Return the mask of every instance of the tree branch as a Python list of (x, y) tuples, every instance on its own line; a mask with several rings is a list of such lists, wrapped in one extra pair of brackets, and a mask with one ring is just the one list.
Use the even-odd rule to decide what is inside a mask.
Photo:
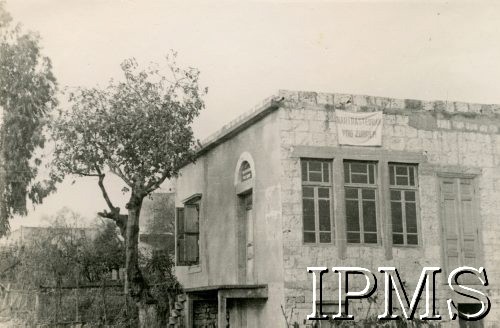
[(103, 174), (99, 167), (96, 166), (96, 170), (98, 173), (99, 181), (98, 179), (98, 184), (101, 190), (103, 196), (110, 210), (110, 213), (105, 210), (102, 212), (98, 212), (99, 216), (113, 220), (117, 225), (120, 229), (121, 234), (125, 237), (126, 231), (126, 226), (128, 215), (120, 214), (120, 208), (113, 205), (105, 187), (103, 182), (106, 174)]
[(108, 212), (105, 210), (101, 212), (96, 213), (101, 217), (113, 220), (119, 228), (121, 233), (122, 237), (126, 238), (126, 229), (128, 217), (128, 215), (122, 214), (119, 213), (119, 208), (117, 208), (118, 212), (114, 211)]
[(99, 174), (86, 173), (81, 171), (77, 171), (73, 170), (73, 174), (75, 174), (87, 177), (99, 177)]
[(168, 176), (169, 178), (169, 172), (164, 172), (160, 178), (160, 179), (154, 182), (151, 182), (145, 186), (145, 192), (149, 194), (150, 193), (155, 190), (165, 181)]
[(115, 208), (112, 203), (106, 190), (103, 183), (105, 176), (97, 166), (96, 165), (96, 170), (98, 173), (99, 181), (98, 179), (98, 184), (102, 192), (104, 198), (108, 206), (111, 210)]

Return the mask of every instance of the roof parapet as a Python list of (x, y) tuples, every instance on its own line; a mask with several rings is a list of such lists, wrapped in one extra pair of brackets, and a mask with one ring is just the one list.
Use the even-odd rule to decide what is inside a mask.
[(278, 97), (285, 97), (285, 102), (292, 103), (297, 103), (307, 105), (326, 105), (333, 106), (334, 109), (344, 109), (347, 105), (352, 106), (355, 110), (364, 111), (383, 110), (391, 111), (393, 110), (439, 112), (453, 114), (463, 114), (467, 115), (467, 113), (474, 115), (500, 115), (500, 104), (484, 104), (436, 100), (432, 101), (411, 99), (403, 99), (353, 94), (311, 92), (303, 91), (279, 90)]
[(292, 104), (316, 106), (322, 106), (335, 110), (374, 111), (381, 110), (388, 113), (401, 112), (434, 112), (446, 115), (461, 114), (465, 116), (475, 116), (480, 115), (500, 117), (500, 104), (484, 104), (436, 100), (432, 101), (411, 99), (403, 99), (353, 94), (331, 93), (285, 90), (281, 89), (275, 94), (267, 98), (249, 111), (244, 113), (224, 126), (201, 142), (201, 146), (197, 152), (197, 157), (202, 155), (211, 149), (222, 143), (278, 108), (282, 104)]

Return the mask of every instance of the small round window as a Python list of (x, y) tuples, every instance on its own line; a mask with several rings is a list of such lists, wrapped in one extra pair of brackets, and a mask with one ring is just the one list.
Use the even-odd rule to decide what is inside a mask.
[(252, 173), (250, 165), (248, 161), (243, 161), (240, 167), (240, 178), (241, 182), (243, 182), (251, 179), (252, 177)]

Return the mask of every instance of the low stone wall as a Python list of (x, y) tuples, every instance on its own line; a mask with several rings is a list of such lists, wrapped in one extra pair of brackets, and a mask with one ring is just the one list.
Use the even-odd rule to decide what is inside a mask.
[(217, 328), (217, 314), (218, 312), (217, 301), (195, 301), (193, 305), (193, 326), (196, 328)]

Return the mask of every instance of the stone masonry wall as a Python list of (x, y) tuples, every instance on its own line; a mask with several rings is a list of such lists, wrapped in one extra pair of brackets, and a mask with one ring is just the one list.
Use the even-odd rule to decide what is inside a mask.
[[(283, 97), (282, 106), (279, 110), (282, 166), (281, 181), (283, 228), (283, 238), (285, 309), (291, 323), (297, 322), (302, 327), (312, 323), (304, 320), (311, 311), (312, 279), (305, 269), (309, 266), (359, 266), (368, 268), (375, 272), (379, 266), (395, 266), (407, 283), (411, 297), (422, 268), (426, 266), (442, 266), (442, 247), (437, 171), (478, 172), (479, 213), (482, 228), (480, 232), (484, 262), (490, 282), (488, 294), (492, 303), (492, 310), (485, 320), (485, 327), (500, 327), (500, 291), (498, 278), (500, 274), (500, 227), (498, 214), (500, 210), (500, 105), (469, 104), (456, 102), (406, 100), (352, 95), (281, 91), (278, 96)], [(360, 111), (384, 111), (383, 142), (381, 149), (393, 151), (405, 151), (425, 155), (427, 162), (419, 166), (420, 231), (422, 244), (416, 248), (393, 247), (393, 260), (386, 260), (383, 246), (357, 246), (347, 245), (347, 258), (343, 260), (338, 258), (336, 246), (311, 246), (302, 244), (302, 213), (300, 159), (291, 156), (296, 145), (339, 147), (334, 114), (335, 110)], [(332, 273), (324, 275), (324, 300), (337, 300), (336, 282)], [(449, 317), (445, 301), (447, 294), (443, 291), (448, 288), (442, 275), (438, 288), (440, 293), (439, 310), (445, 320)], [(373, 306), (374, 314), (382, 314), (383, 298), (383, 282), (379, 273), (378, 302)], [(366, 302), (353, 302), (351, 307), (354, 314), (365, 316), (367, 308)], [(443, 326), (458, 326), (457, 322), (450, 323), (443, 322)], [(337, 221), (346, 218), (333, 218)]]
[(218, 310), (217, 305), (217, 301), (195, 301), (193, 309), (193, 324), (195, 328), (213, 328), (217, 327), (217, 316)]

